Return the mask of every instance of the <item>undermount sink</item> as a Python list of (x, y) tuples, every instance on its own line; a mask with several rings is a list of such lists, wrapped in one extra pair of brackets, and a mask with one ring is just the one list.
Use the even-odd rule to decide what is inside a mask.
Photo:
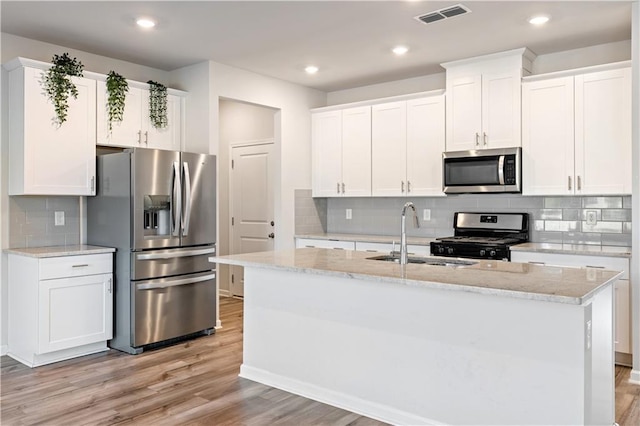
[[(435, 258), (415, 257), (408, 257), (408, 263), (423, 264), (438, 266), (448, 266), (452, 267), (465, 266), (470, 266), (479, 263), (476, 261), (456, 259)], [(399, 257), (390, 255), (382, 255), (366, 258), (369, 260), (373, 260), (391, 262), (399, 263)]]

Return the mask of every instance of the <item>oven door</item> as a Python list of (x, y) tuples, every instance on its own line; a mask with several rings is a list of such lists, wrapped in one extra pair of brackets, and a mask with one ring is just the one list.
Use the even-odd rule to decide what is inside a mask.
[(495, 192), (502, 193), (506, 192), (515, 193), (521, 192), (520, 185), (520, 147), (511, 149), (504, 149), (469, 151), (447, 152), (443, 153), (443, 193), (486, 193)]

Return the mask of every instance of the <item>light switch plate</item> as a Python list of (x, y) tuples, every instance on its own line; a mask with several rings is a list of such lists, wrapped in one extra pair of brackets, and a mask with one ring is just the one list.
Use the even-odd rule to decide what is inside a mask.
[(431, 213), (430, 209), (423, 209), (423, 221), (430, 221)]
[(351, 220), (352, 218), (352, 209), (346, 209), (346, 218), (347, 220)]
[(65, 224), (65, 216), (64, 211), (55, 211), (55, 214), (54, 219), (55, 217), (54, 224), (56, 226), (64, 226)]

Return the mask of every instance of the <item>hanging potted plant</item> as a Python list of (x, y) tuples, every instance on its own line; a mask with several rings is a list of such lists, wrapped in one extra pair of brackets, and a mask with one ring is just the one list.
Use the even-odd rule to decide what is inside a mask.
[(152, 124), (155, 128), (160, 129), (166, 128), (168, 124), (167, 113), (167, 88), (163, 84), (150, 80), (147, 82), (150, 86), (149, 105), (149, 117)]
[(112, 126), (115, 122), (120, 123), (123, 119), (126, 94), (129, 88), (128, 83), (123, 76), (113, 71), (109, 71), (106, 81), (107, 95), (108, 129), (110, 134), (112, 131)]
[(67, 52), (60, 55), (54, 55), (52, 60), (53, 66), (42, 74), (41, 84), (48, 99), (53, 103), (55, 111), (55, 115), (52, 121), (58, 128), (66, 121), (68, 108), (68, 97), (71, 96), (77, 100), (78, 91), (75, 85), (71, 80), (71, 77), (83, 77), (83, 64), (75, 58), (70, 58)]

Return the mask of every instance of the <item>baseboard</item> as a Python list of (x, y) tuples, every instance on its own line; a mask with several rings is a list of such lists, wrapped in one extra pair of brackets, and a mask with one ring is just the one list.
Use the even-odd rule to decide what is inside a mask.
[(232, 296), (230, 290), (227, 290), (219, 289), (219, 296), (222, 297), (230, 297)]
[(1, 345), (0, 348), (0, 356), (2, 356), (7, 355), (8, 351), (8, 345)]
[(629, 383), (633, 384), (640, 385), (640, 371), (635, 369), (631, 371), (631, 372), (629, 380)]
[(339, 408), (387, 423), (401, 425), (440, 425), (444, 423), (422, 417), (384, 405), (376, 403), (329, 389), (321, 387), (294, 379), (271, 373), (267, 371), (242, 364), (239, 376), (254, 381)]

